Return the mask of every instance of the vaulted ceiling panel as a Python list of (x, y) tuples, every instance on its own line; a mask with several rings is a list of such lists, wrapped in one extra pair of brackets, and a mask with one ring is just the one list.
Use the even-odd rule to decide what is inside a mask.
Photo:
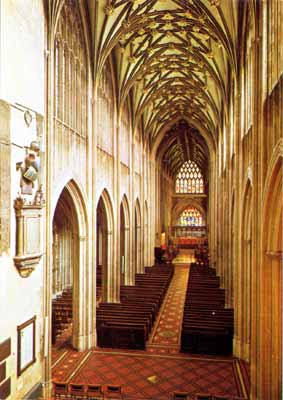
[(96, 51), (95, 70), (98, 77), (106, 60), (110, 53), (115, 54), (118, 85), (118, 106), (121, 107), (131, 93), (134, 127), (143, 119), (146, 137), (152, 146), (169, 125), (171, 121), (186, 118), (192, 127), (197, 127), (215, 137), (222, 105), (226, 103), (227, 94), (226, 89), (228, 68), (235, 73), (236, 57), (235, 49), (236, 35), (236, 11), (232, 0), (98, 0), (96, 4), (96, 23), (94, 27), (96, 42)]

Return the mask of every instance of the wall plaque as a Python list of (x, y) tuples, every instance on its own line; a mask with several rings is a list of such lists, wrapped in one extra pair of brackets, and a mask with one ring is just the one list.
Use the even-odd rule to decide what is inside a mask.
[(19, 377), (29, 366), (36, 362), (35, 351), (35, 337), (36, 339), (35, 331), (35, 327), (36, 315), (34, 317), (22, 324), (17, 327), (18, 335), (18, 342), (17, 369), (17, 373)]

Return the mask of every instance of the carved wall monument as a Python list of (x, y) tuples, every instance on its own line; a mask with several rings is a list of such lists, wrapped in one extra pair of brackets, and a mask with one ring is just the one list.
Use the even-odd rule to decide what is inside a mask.
[(40, 164), (39, 156), (38, 156), (40, 148), (38, 143), (34, 140), (30, 145), (29, 149), (27, 149), (27, 153), (25, 158), (23, 162), (17, 163), (17, 169), (21, 169), (21, 179), (20, 183), (21, 189), (21, 193), (24, 195), (32, 195), (32, 191), (34, 187), (34, 182), (37, 181)]
[(42, 210), (44, 203), (42, 188), (40, 187), (36, 193), (33, 203), (31, 203), (19, 196), (14, 200), (14, 205), (16, 216), (16, 255), (14, 258), (14, 262), (19, 272), (22, 277), (28, 277), (35, 268), (35, 267), (39, 262), (42, 255), (41, 248), (41, 224)]

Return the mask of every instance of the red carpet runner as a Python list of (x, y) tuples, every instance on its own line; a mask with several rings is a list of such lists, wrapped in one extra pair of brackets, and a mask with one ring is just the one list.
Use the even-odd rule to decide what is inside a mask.
[(182, 324), (184, 303), (186, 296), (186, 291), (189, 273), (189, 269), (188, 265), (176, 264), (175, 267), (175, 272), (169, 287), (158, 319), (155, 325), (155, 327), (148, 344), (147, 349), (149, 352), (170, 353), (179, 353), (180, 347), (180, 341)]

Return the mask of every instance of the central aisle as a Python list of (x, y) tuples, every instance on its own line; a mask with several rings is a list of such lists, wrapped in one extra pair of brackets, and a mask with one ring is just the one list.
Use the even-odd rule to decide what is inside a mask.
[(183, 309), (189, 273), (189, 263), (194, 261), (192, 251), (182, 251), (174, 261), (175, 273), (173, 277), (152, 334), (146, 351), (118, 349), (97, 348), (93, 350), (80, 353), (76, 352), (66, 343), (58, 347), (53, 347), (53, 354), (52, 377), (53, 381), (62, 382), (105, 385), (110, 384), (121, 385), (124, 400), (171, 400), (175, 391), (187, 392), (191, 398), (195, 400), (195, 393), (215, 393), (223, 395), (243, 396), (246, 392), (239, 363), (236, 359), (227, 357), (197, 356), (179, 353)]
[(184, 304), (186, 296), (186, 292), (189, 274), (189, 268), (188, 264), (174, 264), (175, 269), (174, 274), (166, 295), (160, 312), (146, 349), (150, 352), (169, 353), (178, 353), (180, 349), (180, 344)]

